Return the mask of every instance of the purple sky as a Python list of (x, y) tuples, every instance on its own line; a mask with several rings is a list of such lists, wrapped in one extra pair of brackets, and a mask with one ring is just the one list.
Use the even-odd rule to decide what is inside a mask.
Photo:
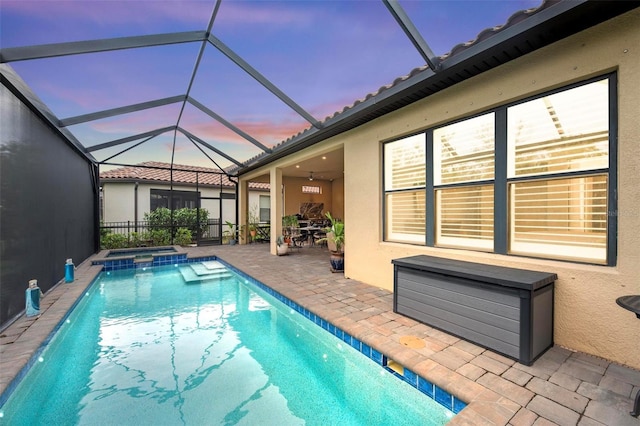
[[(223, 0), (212, 33), (313, 116), (320, 121), (425, 63), (381, 1), (247, 1)], [(190, 43), (9, 63), (60, 119), (186, 93), (201, 43)], [(0, 44), (2, 48), (139, 35), (206, 30), (214, 5), (213, 1), (168, 1), (146, 0), (114, 1), (0, 0)], [(212, 46), (208, 44), (190, 95), (265, 145), (272, 146), (309, 127), (309, 123), (265, 89)], [(485, 28), (504, 24), (515, 11), (539, 6), (541, 0), (399, 1), (436, 55), (448, 53), (456, 44), (472, 40)], [(176, 124), (181, 104), (172, 105), (72, 126), (68, 128), (86, 147)], [(188, 104), (179, 125), (241, 162), (260, 153), (259, 149)], [(174, 133), (168, 133), (111, 160), (129, 164), (145, 161), (170, 161)], [(185, 138), (178, 135), (174, 162), (212, 167), (212, 163)], [(103, 160), (132, 144), (92, 153), (99, 160)], [(211, 157), (224, 167), (230, 163), (209, 150)]]

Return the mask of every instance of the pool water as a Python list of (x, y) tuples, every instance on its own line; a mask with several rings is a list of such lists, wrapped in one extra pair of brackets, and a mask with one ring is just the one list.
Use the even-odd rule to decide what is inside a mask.
[[(0, 410), (0, 423), (14, 425), (86, 424), (115, 425), (391, 425), (443, 425), (453, 416), (451, 412), (370, 360), (348, 345), (241, 277), (226, 270), (199, 280), (185, 272), (185, 265), (103, 273), (68, 317), (25, 377)], [(204, 274), (203, 264), (193, 264), (196, 276)]]

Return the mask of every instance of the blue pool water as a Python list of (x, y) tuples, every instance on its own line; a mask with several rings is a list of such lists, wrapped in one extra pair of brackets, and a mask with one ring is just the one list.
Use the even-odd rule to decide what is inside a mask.
[(101, 275), (66, 320), (25, 377), (0, 410), (0, 423), (12, 425), (110, 425), (392, 425), (443, 425), (453, 416), (451, 412), (370, 360), (348, 345), (240, 276), (218, 268), (217, 261), (188, 265), (119, 271)]

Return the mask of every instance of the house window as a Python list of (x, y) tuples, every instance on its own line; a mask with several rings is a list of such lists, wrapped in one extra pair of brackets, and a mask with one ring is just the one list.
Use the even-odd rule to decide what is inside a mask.
[(520, 104), (507, 109), (508, 125), (508, 173), (510, 209), (509, 252), (521, 254), (546, 255), (557, 257), (569, 256), (598, 263), (606, 259), (607, 247), (607, 199), (609, 156), (609, 80), (602, 80)]
[(153, 211), (159, 208), (169, 208), (169, 200), (173, 199), (173, 210), (184, 208), (197, 208), (198, 204), (199, 192), (168, 190), (152, 189), (150, 191), (150, 210)]
[(615, 74), (511, 105), (500, 107), (481, 115), (429, 130), (422, 134), (387, 143), (384, 147), (384, 164), (385, 240), (470, 249), (611, 265), (615, 265), (615, 213), (616, 165), (611, 153), (615, 151), (610, 126), (616, 119), (610, 115), (615, 112)]
[(425, 244), (425, 236), (426, 200), (425, 196), (426, 174), (426, 149), (425, 134), (420, 134), (384, 145), (385, 174), (384, 178), (385, 198), (385, 215), (386, 219), (385, 234), (387, 240), (392, 241)]
[(304, 185), (302, 187), (302, 193), (317, 194), (322, 194), (322, 191), (320, 186), (316, 186)]
[(259, 195), (259, 218), (260, 222), (265, 223), (270, 223), (270, 196), (264, 195)]
[(494, 195), (493, 190), (495, 155), (494, 151), (495, 141), (495, 114), (491, 113), (433, 130), (433, 171), (434, 169), (436, 245), (493, 250)]

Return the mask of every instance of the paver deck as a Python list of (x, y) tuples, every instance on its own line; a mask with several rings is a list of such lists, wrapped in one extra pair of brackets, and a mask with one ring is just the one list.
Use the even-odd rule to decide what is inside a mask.
[[(630, 416), (634, 396), (640, 387), (640, 371), (557, 346), (550, 349), (531, 366), (526, 366), (506, 357), (393, 312), (393, 293), (345, 277), (342, 273), (330, 273), (327, 249), (317, 247), (303, 248), (287, 256), (271, 256), (267, 243), (250, 245), (199, 247), (187, 248), (190, 257), (215, 255), (332, 323), (396, 361), (468, 403), (467, 407), (451, 421), (450, 425), (586, 425), (639, 426), (640, 420)], [(75, 283), (58, 285), (47, 293), (41, 303), (42, 315), (37, 319), (22, 317), (0, 333), (0, 392), (4, 390), (19, 373), (39, 346), (99, 272), (101, 268), (86, 261), (77, 268)]]

